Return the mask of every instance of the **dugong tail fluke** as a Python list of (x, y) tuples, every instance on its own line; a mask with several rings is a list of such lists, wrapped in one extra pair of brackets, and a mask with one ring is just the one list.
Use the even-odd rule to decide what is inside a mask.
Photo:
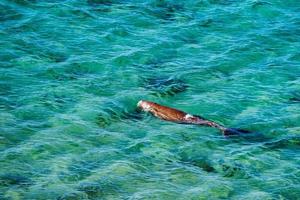
[(177, 123), (188, 124), (192, 124), (206, 126), (213, 127), (218, 129), (225, 135), (237, 135), (251, 132), (244, 130), (232, 128), (227, 128), (215, 122), (208, 120), (205, 119), (200, 116), (194, 115), (189, 114), (179, 110), (161, 105), (158, 104), (153, 102), (142, 100), (138, 102), (137, 106), (141, 109), (146, 112), (149, 112), (155, 116), (161, 119)]

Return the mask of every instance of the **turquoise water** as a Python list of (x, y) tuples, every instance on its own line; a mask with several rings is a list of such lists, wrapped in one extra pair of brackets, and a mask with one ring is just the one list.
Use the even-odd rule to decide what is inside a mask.
[[(130, 0), (0, 0), (0, 199), (191, 199), (300, 199), (300, 4), (298, 0), (222, 0), (176, 1), (150, 0), (146, 1)], [(225, 138), (216, 129), (169, 123), (136, 111), (136, 103), (141, 99), (150, 100), (208, 118), (229, 127), (238, 127), (256, 132), (251, 135)]]

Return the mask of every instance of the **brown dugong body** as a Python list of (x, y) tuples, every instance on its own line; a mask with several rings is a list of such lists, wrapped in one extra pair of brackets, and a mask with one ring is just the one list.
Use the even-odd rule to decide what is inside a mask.
[(205, 126), (214, 127), (220, 130), (225, 135), (235, 135), (243, 133), (249, 133), (249, 131), (231, 128), (226, 128), (223, 126), (212, 121), (207, 120), (199, 116), (189, 114), (183, 111), (182, 111), (155, 103), (148, 101), (142, 100), (138, 102), (137, 106), (141, 109), (146, 112), (149, 112), (155, 116), (161, 119), (177, 123), (190, 124), (201, 125)]

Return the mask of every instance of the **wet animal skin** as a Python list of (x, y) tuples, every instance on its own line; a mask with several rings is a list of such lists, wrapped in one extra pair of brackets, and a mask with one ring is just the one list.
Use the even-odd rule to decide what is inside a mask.
[(164, 120), (173, 122), (177, 123), (188, 124), (193, 124), (197, 125), (213, 127), (218, 129), (225, 135), (237, 135), (245, 133), (249, 133), (249, 131), (245, 130), (238, 129), (232, 128), (226, 128), (223, 126), (215, 122), (208, 120), (196, 115), (192, 115), (182, 111), (155, 103), (153, 102), (142, 100), (138, 102), (137, 106), (141, 109), (146, 112), (149, 112), (154, 115), (154, 116)]

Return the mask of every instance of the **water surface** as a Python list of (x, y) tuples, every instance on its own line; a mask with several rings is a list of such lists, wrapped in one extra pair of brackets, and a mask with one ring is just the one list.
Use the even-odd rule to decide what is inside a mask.
[[(0, 0), (0, 182), (0, 199), (297, 199), (300, 195), (300, 40), (300, 3), (296, 0), (229, 0), (178, 1), (150, 0), (146, 1), (130, 0), (66, 0), (62, 1), (44, 0)], [(141, 99), (150, 100), (208, 118), (229, 127), (240, 127), (257, 133), (246, 137), (225, 138), (215, 129), (175, 124), (158, 120), (149, 115), (136, 112), (136, 103)]]

